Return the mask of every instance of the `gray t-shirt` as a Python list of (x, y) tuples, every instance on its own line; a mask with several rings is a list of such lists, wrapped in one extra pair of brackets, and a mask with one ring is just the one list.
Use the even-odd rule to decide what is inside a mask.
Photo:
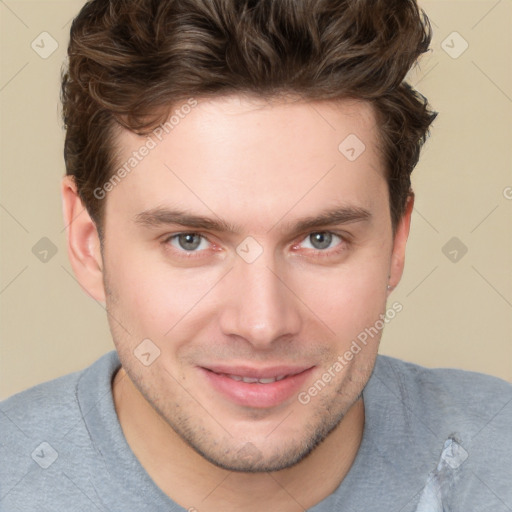
[[(512, 385), (496, 378), (460, 370), (430, 369), (379, 355), (373, 374), (363, 393), (366, 417), (362, 443), (351, 470), (334, 493), (309, 510), (313, 512), (449, 512), (512, 512)], [(110, 352), (84, 370), (29, 389), (0, 403), (0, 511), (5, 512), (50, 512), (107, 511), (111, 512), (184, 511), (160, 490), (141, 466), (126, 442), (115, 412), (111, 389), (111, 380), (120, 363), (115, 352)]]

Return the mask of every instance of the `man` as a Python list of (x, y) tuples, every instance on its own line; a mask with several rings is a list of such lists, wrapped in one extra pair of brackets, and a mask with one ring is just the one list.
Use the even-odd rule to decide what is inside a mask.
[(198, 511), (202, 512), (263, 511), (512, 511), (512, 387), (499, 379), (457, 370), (431, 370), (376, 354), (384, 325), (402, 309), (400, 303), (387, 304), (388, 296), (401, 278), (414, 198), (409, 179), (434, 116), (425, 99), (404, 82), (405, 75), (430, 43), (430, 26), (413, 0), (174, 0), (90, 0), (72, 24), (68, 68), (62, 80), (63, 115), (66, 128), (65, 157), (67, 172), (62, 188), (69, 257), (79, 283), (92, 298), (105, 304), (115, 348), (89, 368), (13, 396), (2, 404), (1, 510)]

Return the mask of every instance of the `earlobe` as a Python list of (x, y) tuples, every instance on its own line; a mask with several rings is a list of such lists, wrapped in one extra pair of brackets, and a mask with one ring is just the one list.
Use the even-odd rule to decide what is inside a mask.
[(72, 176), (65, 176), (62, 181), (61, 188), (64, 221), (67, 234), (67, 240), (68, 256), (75, 275), (82, 288), (94, 299), (101, 302), (105, 302), (105, 295), (103, 281), (103, 264), (99, 237), (96, 225), (85, 208), (77, 192), (76, 184)]
[(412, 189), (407, 200), (404, 213), (397, 226), (393, 244), (393, 250), (391, 258), (391, 265), (389, 273), (388, 294), (397, 286), (403, 273), (405, 262), (405, 257), (406, 243), (409, 235), (411, 219), (414, 203), (414, 194)]

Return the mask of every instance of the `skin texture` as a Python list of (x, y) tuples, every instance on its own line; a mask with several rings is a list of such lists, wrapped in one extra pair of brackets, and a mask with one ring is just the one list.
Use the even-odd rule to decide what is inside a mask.
[[(112, 336), (123, 367), (112, 382), (116, 410), (127, 441), (143, 466), (160, 488), (183, 507), (206, 511), (296, 511), (313, 506), (335, 490), (352, 465), (362, 438), (365, 416), (361, 393), (371, 374), (381, 335), (374, 337), (306, 406), (298, 401), (296, 394), (271, 407), (241, 406), (212, 387), (201, 368), (217, 364), (244, 365), (259, 369), (283, 364), (311, 368), (299, 391), (307, 390), (349, 349), (352, 341), (386, 312), (387, 285), (396, 286), (401, 277), (413, 203), (412, 195), (393, 239), (387, 185), (377, 144), (377, 128), (371, 105), (353, 100), (315, 103), (282, 99), (268, 103), (251, 97), (231, 96), (211, 100), (203, 99), (106, 196), (103, 248), (94, 224), (82, 206), (71, 178), (63, 179), (62, 192), (71, 263), (81, 285), (95, 299), (106, 304)], [(237, 226), (235, 230), (200, 229), (174, 224), (136, 222), (156, 208), (172, 208)], [(367, 218), (341, 224), (329, 223), (299, 233), (292, 228), (298, 221), (319, 215), (326, 210), (350, 206), (368, 211)], [(120, 165), (147, 140), (123, 129), (119, 135)], [(349, 134), (356, 134), (367, 149), (352, 162), (337, 147)], [(137, 348), (144, 339), (151, 339), (150, 352), (159, 356), (147, 367), (136, 356)], [(187, 252), (175, 235), (182, 233), (198, 233), (199, 247)], [(321, 232), (336, 233), (327, 246), (319, 249), (310, 235)], [(250, 264), (236, 252), (241, 247), (262, 253)]]

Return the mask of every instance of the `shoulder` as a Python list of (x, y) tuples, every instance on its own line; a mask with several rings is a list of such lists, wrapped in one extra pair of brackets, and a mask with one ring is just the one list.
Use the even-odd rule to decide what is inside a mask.
[(430, 428), (435, 431), (449, 429), (455, 432), (465, 433), (464, 437), (469, 441), (478, 436), (480, 442), (492, 435), (501, 434), (512, 444), (512, 384), (496, 377), (476, 372), (450, 368), (427, 368), (420, 365), (385, 356), (379, 355), (375, 367), (374, 373), (377, 380), (385, 384), (413, 415), (420, 419)]
[(466, 404), (469, 400), (477, 405), (485, 406), (489, 403), (477, 403), (479, 398), (485, 398), (489, 400), (497, 399), (501, 400), (504, 397), (512, 398), (512, 384), (497, 377), (477, 372), (451, 368), (429, 368), (413, 363), (387, 356), (379, 355), (375, 367), (377, 373), (382, 377), (396, 381), (398, 385), (405, 385), (424, 396), (430, 396), (441, 406), (443, 402), (454, 405), (458, 402)]
[[(0, 483), (6, 489), (22, 488), (20, 482), (34, 477), (38, 468), (46, 469), (67, 452), (77, 452), (79, 446), (82, 450), (88, 443), (88, 433), (83, 419), (87, 412), (84, 397), (90, 396), (91, 401), (95, 400), (94, 395), (108, 392), (108, 384), (113, 370), (118, 364), (116, 352), (110, 352), (85, 369), (38, 385), (14, 395), (0, 402), (0, 430), (2, 434), (0, 445), (0, 460), (4, 461), (0, 466)], [(46, 476), (51, 475), (45, 470)], [(85, 394), (83, 388), (88, 390)]]
[(420, 460), (425, 460), (430, 470), (425, 487), (418, 510), (431, 510), (427, 504), (429, 495), (442, 496), (443, 503), (453, 503), (453, 510), (501, 510), (504, 502), (512, 502), (512, 490), (510, 486), (512, 472), (512, 385), (501, 379), (480, 373), (450, 368), (430, 368), (379, 355), (374, 370), (372, 387), (374, 396), (383, 401), (384, 417), (386, 421), (395, 421), (394, 427), (408, 439), (410, 451), (423, 451), (428, 455), (416, 456), (415, 465)]
[(90, 366), (84, 369), (35, 386), (12, 396), (0, 402), (0, 424), (14, 424), (23, 432), (35, 434), (39, 431), (47, 432), (49, 426), (55, 427), (66, 423), (66, 419), (70, 419), (78, 415), (80, 406), (77, 394), (78, 383), (87, 374), (101, 375), (107, 372), (109, 367), (116, 362), (116, 352), (110, 352), (99, 359)]
[(23, 438), (27, 439), (36, 438), (47, 435), (48, 430), (54, 429), (61, 425), (69, 424), (72, 419), (77, 417), (78, 411), (78, 403), (76, 397), (77, 384), (83, 372), (76, 372), (38, 385), (14, 395), (0, 403), (0, 429), (11, 445)]

